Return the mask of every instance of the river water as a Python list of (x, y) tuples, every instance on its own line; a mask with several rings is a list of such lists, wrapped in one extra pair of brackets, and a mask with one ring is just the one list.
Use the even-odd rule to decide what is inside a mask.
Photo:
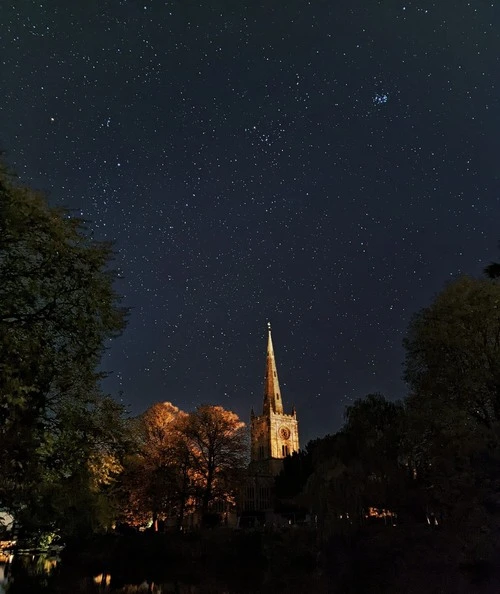
[[(307, 572), (301, 575), (278, 577), (264, 573), (257, 573), (239, 577), (231, 574), (230, 568), (219, 572), (215, 571), (206, 576), (194, 575), (184, 575), (182, 579), (166, 576), (155, 579), (142, 575), (139, 567), (128, 567), (123, 575), (102, 573), (93, 575), (86, 575), (74, 566), (69, 571), (56, 561), (38, 558), (11, 565), (0, 563), (0, 594), (102, 594), (110, 592), (114, 594), (132, 594), (141, 593), (164, 594), (242, 594), (287, 592), (287, 594), (300, 594), (311, 591), (320, 594), (328, 590), (322, 586), (320, 578)], [(134, 578), (129, 577), (131, 573), (135, 574)]]

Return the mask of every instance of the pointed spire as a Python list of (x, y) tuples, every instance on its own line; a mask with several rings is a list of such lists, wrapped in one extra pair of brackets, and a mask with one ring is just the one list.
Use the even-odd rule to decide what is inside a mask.
[(267, 354), (265, 380), (264, 393), (264, 402), (263, 411), (265, 415), (272, 411), (279, 414), (283, 414), (283, 408), (275, 359), (271, 333), (271, 325), (268, 321), (268, 333)]

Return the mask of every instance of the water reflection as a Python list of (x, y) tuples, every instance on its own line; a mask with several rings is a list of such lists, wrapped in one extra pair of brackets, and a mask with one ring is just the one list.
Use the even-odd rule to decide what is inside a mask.
[[(88, 594), (143, 594), (246, 594), (285, 591), (289, 594), (297, 594), (310, 591), (311, 582), (304, 575), (304, 580), (293, 580), (286, 584), (282, 581), (273, 585), (273, 580), (263, 575), (256, 581), (234, 576), (229, 582), (225, 579), (219, 579), (218, 575), (191, 575), (178, 580), (161, 577), (154, 580), (145, 578), (133, 579), (117, 574), (101, 573), (91, 576), (87, 575), (78, 567), (64, 568), (64, 564), (59, 564), (58, 560), (41, 556), (36, 558), (30, 556), (15, 560), (13, 564), (0, 563), (0, 594), (65, 594), (69, 593)], [(318, 594), (326, 591), (316, 585), (313, 590)], [(140, 574), (142, 568), (135, 566), (133, 569)], [(125, 563), (130, 572), (130, 564)]]
[[(209, 580), (196, 584), (192, 584), (176, 581), (170, 581), (159, 583), (146, 580), (138, 584), (121, 584), (119, 587), (110, 574), (99, 574), (92, 579), (98, 590), (89, 590), (88, 593), (97, 591), (100, 593), (112, 592), (115, 594), (137, 594), (141, 593), (148, 594), (232, 594), (256, 592), (261, 590), (233, 589), (230, 590), (222, 584), (218, 584)], [(292, 594), (296, 591), (292, 590)]]
[[(109, 575), (103, 574), (95, 577), (94, 581), (100, 584), (99, 592), (112, 592), (118, 594), (136, 594), (140, 593), (155, 594), (201, 594), (208, 592), (215, 594), (229, 594), (229, 591), (225, 589), (215, 589), (211, 588), (207, 590), (203, 587), (173, 582), (158, 584), (146, 581), (140, 584), (136, 585), (129, 584), (122, 587), (123, 588), (116, 589), (111, 586), (111, 580)], [(104, 584), (101, 583), (104, 577)]]
[(6, 591), (7, 587), (8, 573), (9, 564), (5, 562), (0, 562), (0, 594), (4, 594), (7, 590)]
[[(328, 591), (322, 582), (324, 578), (311, 545), (315, 545), (312, 537), (307, 541), (307, 534), (299, 539), (296, 535), (280, 534), (263, 535), (259, 533), (211, 533), (207, 535), (194, 534), (185, 536), (141, 535), (128, 538), (114, 535), (106, 535), (57, 553), (15, 555), (11, 563), (0, 563), (0, 594), (130, 594), (134, 593), (163, 594), (260, 594), (282, 592), (297, 594), (312, 591), (318, 594)], [(294, 536), (293, 547), (284, 539)]]

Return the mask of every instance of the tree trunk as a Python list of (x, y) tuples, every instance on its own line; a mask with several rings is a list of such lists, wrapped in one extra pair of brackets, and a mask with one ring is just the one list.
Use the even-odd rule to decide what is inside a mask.
[(185, 511), (187, 496), (188, 480), (187, 469), (185, 468), (183, 472), (183, 479), (181, 492), (180, 497), (180, 504), (178, 517), (177, 522), (177, 526), (178, 530), (182, 530), (183, 522)]
[(214, 470), (212, 466), (213, 465), (209, 465), (208, 469), (206, 486), (202, 502), (202, 515), (205, 516), (208, 512), (209, 505), (212, 497), (212, 487)]

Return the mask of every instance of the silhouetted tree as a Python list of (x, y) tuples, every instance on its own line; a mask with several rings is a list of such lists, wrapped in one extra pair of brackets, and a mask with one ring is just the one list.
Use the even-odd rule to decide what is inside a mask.
[(301, 493), (309, 477), (313, 470), (312, 456), (312, 452), (315, 442), (309, 442), (303, 450), (294, 453), (283, 460), (283, 469), (276, 478), (276, 496), (280, 499), (292, 499)]
[[(125, 313), (113, 288), (114, 275), (108, 268), (112, 253), (110, 245), (94, 241), (82, 222), (63, 209), (49, 207), (43, 195), (16, 183), (2, 165), (0, 171), (0, 477), (0, 505), (13, 512), (17, 520), (27, 526), (49, 525), (67, 528), (69, 510), (80, 506), (72, 504), (72, 498), (82, 494), (85, 483), (89, 502), (95, 500), (89, 488), (92, 478), (88, 463), (96, 449), (109, 452), (119, 443), (121, 410), (101, 394), (99, 387), (100, 375), (96, 372), (106, 340), (120, 333), (124, 326)], [(89, 515), (94, 506), (89, 504), (86, 509)]]
[(413, 445), (413, 456), (418, 480), (427, 498), (427, 503), (446, 518), (448, 526), (462, 532), (462, 536), (477, 534), (487, 535), (494, 525), (494, 517), (498, 515), (500, 487), (497, 470), (500, 460), (500, 285), (490, 280), (462, 277), (446, 286), (429, 307), (418, 313), (410, 325), (405, 344), (406, 348), (405, 375), (412, 392), (407, 401), (409, 424), (409, 438)]
[(305, 489), (305, 499), (319, 517), (325, 535), (337, 532), (350, 532), (363, 523), (369, 507), (397, 510), (407, 473), (402, 455), (402, 441), (405, 413), (402, 404), (388, 401), (379, 394), (372, 394), (346, 408), (346, 422), (338, 433), (318, 441), (313, 452), (313, 470)]
[(405, 377), (413, 393), (427, 405), (430, 414), (442, 412), (445, 408), (463, 415), (470, 427), (489, 427), (500, 420), (500, 285), (487, 280), (463, 277), (448, 285), (436, 298), (432, 305), (414, 316), (404, 343), (406, 348)]
[(485, 267), (484, 271), (487, 276), (491, 279), (493, 279), (500, 278), (500, 263), (490, 263), (489, 265)]
[[(489, 265), (484, 268), (484, 272), (488, 278), (493, 279), (495, 279), (500, 278), (500, 263), (496, 262), (491, 262)], [(500, 244), (499, 242), (499, 246), (500, 248)]]

